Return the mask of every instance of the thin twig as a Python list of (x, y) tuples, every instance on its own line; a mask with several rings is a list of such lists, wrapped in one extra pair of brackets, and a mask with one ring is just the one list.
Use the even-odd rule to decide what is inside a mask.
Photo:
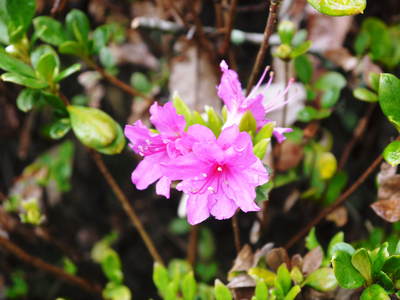
[(294, 244), (307, 234), (311, 229), (321, 221), (330, 213), (345, 202), (350, 195), (357, 190), (360, 186), (368, 177), (379, 165), (383, 159), (382, 155), (379, 155), (373, 162), (355, 182), (342, 194), (339, 197), (332, 205), (324, 209), (313, 219), (286, 244), (285, 248), (287, 249), (291, 248)]
[(342, 156), (341, 156), (338, 168), (340, 171), (344, 167), (354, 147), (364, 134), (366, 129), (369, 122), (369, 120), (376, 106), (376, 103), (371, 103), (368, 108), (365, 114), (359, 121), (354, 131), (353, 137), (352, 138), (344, 148), (344, 151), (342, 152)]
[(236, 248), (236, 252), (239, 253), (241, 249), (240, 229), (239, 227), (237, 213), (232, 217), (232, 226), (234, 238), (235, 248)]
[(27, 157), (31, 142), (31, 132), (36, 114), (36, 111), (32, 111), (28, 113), (28, 114), (25, 118), (21, 132), (19, 140), (18, 155), (19, 158), (23, 160)]
[(102, 289), (99, 285), (92, 283), (80, 277), (66, 273), (64, 270), (48, 263), (37, 257), (32, 256), (26, 252), (18, 246), (6, 238), (0, 236), (0, 244), (1, 248), (6, 250), (10, 253), (29, 264), (37, 268), (48, 272), (65, 281), (80, 287), (90, 293), (94, 294), (101, 295)]
[(109, 185), (125, 211), (130, 219), (132, 223), (139, 233), (149, 252), (154, 260), (155, 261), (163, 264), (163, 261), (155, 246), (150, 237), (146, 231), (141, 221), (137, 215), (134, 209), (129, 202), (128, 198), (124, 193), (111, 174), (105, 164), (101, 156), (96, 152), (90, 149), (91, 156), (95, 162), (100, 171)]
[(266, 53), (267, 48), (268, 50), (270, 36), (272, 35), (276, 21), (278, 8), (282, 0), (270, 0), (269, 14), (268, 17), (264, 32), (263, 41), (258, 52), (255, 63), (252, 70), (247, 86), (247, 95), (249, 94), (255, 82), (255, 79), (259, 72), (263, 63)]
[(67, 2), (67, 0), (54, 0), (54, 2), (53, 6), (51, 10), (51, 14), (54, 18), (55, 15), (63, 10)]
[(187, 259), (189, 263), (193, 266), (195, 265), (197, 255), (198, 239), (198, 225), (197, 225), (190, 227), (189, 240), (187, 251)]
[(229, 52), (231, 38), (231, 34), (235, 17), (238, 1), (239, 0), (232, 0), (228, 14), (227, 21), (225, 27), (226, 30), (224, 40), (221, 49), (221, 55), (224, 56)]

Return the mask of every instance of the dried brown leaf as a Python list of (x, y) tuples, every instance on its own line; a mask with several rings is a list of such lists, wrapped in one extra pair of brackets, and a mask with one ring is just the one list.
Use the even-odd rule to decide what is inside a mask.
[(233, 272), (242, 271), (246, 271), (252, 267), (253, 263), (253, 259), (254, 257), (253, 252), (251, 248), (247, 243), (246, 245), (244, 245), (234, 261), (234, 264), (229, 273)]
[(305, 275), (309, 274), (318, 269), (321, 265), (323, 257), (323, 254), (322, 250), (320, 246), (318, 246), (310, 251), (306, 254), (303, 260), (302, 271)]
[(292, 268), (297, 267), (301, 270), (303, 266), (303, 258), (300, 254), (296, 254), (291, 257), (291, 266)]
[(274, 148), (277, 155), (279, 154), (277, 161), (276, 168), (278, 171), (283, 172), (295, 167), (300, 163), (304, 155), (304, 147), (289, 140), (285, 140), (279, 147)]
[(377, 215), (384, 219), (385, 220), (392, 223), (399, 221), (400, 221), (400, 193), (394, 195), (391, 199), (387, 200), (381, 200), (376, 202), (371, 205), (371, 207)]
[(272, 269), (270, 270), (276, 271), (279, 267), (281, 264), (286, 263), (286, 264), (290, 269), (290, 262), (288, 254), (285, 248), (274, 248), (274, 249), (267, 253), (266, 258), (267, 265)]
[(348, 221), (348, 212), (345, 206), (340, 206), (329, 214), (327, 215), (326, 220), (331, 221), (335, 223), (337, 227), (343, 227)]

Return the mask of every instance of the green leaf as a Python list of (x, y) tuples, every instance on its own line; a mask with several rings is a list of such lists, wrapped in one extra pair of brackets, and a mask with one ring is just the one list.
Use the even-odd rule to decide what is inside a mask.
[(232, 300), (232, 296), (230, 291), (229, 290), (221, 281), (217, 279), (215, 282), (214, 290), (215, 298), (217, 300)]
[(306, 55), (301, 55), (297, 57), (296, 57), (294, 61), (294, 65), (295, 69), (297, 75), (300, 80), (301, 81), (306, 84), (310, 82), (313, 74), (313, 69), (312, 65), (310, 61)]
[(319, 244), (316, 234), (316, 230), (314, 226), (310, 231), (306, 238), (305, 237), (306, 247), (309, 251), (319, 246), (321, 246), (320, 243)]
[(396, 271), (400, 270), (400, 255), (394, 255), (390, 257), (385, 261), (385, 262), (382, 269), (385, 273), (390, 275), (395, 273)]
[(344, 242), (339, 242), (332, 246), (331, 253), (333, 257), (337, 251), (342, 251), (347, 253), (351, 256), (354, 254), (355, 250), (352, 245), (349, 244)]
[(247, 132), (251, 134), (253, 134), (256, 132), (257, 126), (256, 121), (251, 111), (249, 110), (245, 112), (240, 121), (239, 126), (239, 130), (242, 131)]
[(327, 256), (329, 259), (330, 260), (334, 254), (333, 251), (335, 245), (339, 243), (343, 243), (344, 241), (344, 233), (342, 232), (338, 232), (330, 241), (327, 250)]
[(370, 257), (367, 250), (365, 248), (361, 248), (356, 251), (353, 255), (351, 259), (352, 264), (357, 271), (363, 276), (366, 281), (368, 285), (372, 283), (372, 265)]
[(383, 156), (386, 161), (387, 162), (391, 165), (394, 166), (398, 166), (396, 165), (400, 164), (400, 141), (393, 141), (387, 146), (385, 148), (383, 152)]
[(29, 289), (26, 281), (24, 278), (24, 273), (20, 271), (14, 271), (11, 275), (11, 282), (12, 282), (11, 286), (5, 288), (4, 291), (6, 299), (10, 299), (21, 298), (25, 296), (28, 292)]
[(217, 136), (218, 136), (221, 130), (223, 124), (221, 119), (212, 107), (206, 106), (205, 108), (207, 115), (208, 118), (207, 123), (207, 127), (208, 127), (212, 130), (216, 137)]
[(50, 17), (46, 16), (39, 16), (34, 19), (33, 22), (35, 28), (35, 32), (38, 37), (43, 41), (49, 44), (56, 46), (60, 45), (67, 40), (65, 31), (64, 30), (62, 24), (58, 21)]
[(21, 111), (26, 112), (30, 111), (39, 100), (40, 98), (40, 93), (38, 90), (30, 89), (23, 89), (19, 94), (16, 101), (17, 106)]
[(278, 26), (278, 32), (281, 42), (282, 43), (290, 45), (295, 33), (296, 29), (296, 25), (292, 22), (288, 20), (284, 20), (280, 22)]
[(312, 44), (313, 43), (309, 40), (307, 41), (306, 41), (301, 44), (293, 49), (290, 55), (291, 58), (295, 58), (304, 54), (309, 50)]
[(118, 255), (113, 249), (109, 248), (106, 253), (107, 253), (101, 262), (102, 269), (108, 280), (113, 282), (117, 284), (121, 284), (123, 280), (123, 275), (121, 269), (121, 264), (120, 259)]
[(269, 270), (264, 268), (258, 267), (253, 267), (248, 270), (248, 275), (249, 275), (253, 278), (258, 281), (263, 281), (266, 285), (271, 286), (273, 286), (275, 283), (276, 278), (276, 274)]
[(180, 97), (177, 93), (174, 93), (172, 97), (173, 106), (175, 107), (177, 114), (184, 116), (187, 126), (192, 124), (192, 113), (187, 105)]
[(337, 287), (338, 283), (335, 276), (333, 269), (329, 268), (321, 268), (311, 273), (306, 279), (304, 283), (304, 285), (309, 286), (318, 291), (323, 292), (327, 292), (335, 290)]
[(381, 286), (377, 284), (373, 284), (364, 290), (360, 297), (360, 300), (389, 300), (391, 299), (386, 292)]
[(337, 169), (337, 161), (334, 155), (330, 152), (324, 152), (319, 155), (318, 154), (317, 163), (317, 167), (321, 178), (324, 180), (330, 179), (335, 173)]
[(340, 194), (347, 183), (348, 177), (346, 173), (342, 171), (338, 171), (330, 180), (326, 191), (324, 202), (324, 204), (329, 205), (333, 203), (337, 198)]
[(81, 64), (77, 63), (70, 66), (59, 73), (54, 79), (55, 82), (58, 82), (71, 75), (81, 70)]
[(371, 51), (371, 56), (373, 60), (382, 60), (391, 55), (392, 43), (390, 35), (387, 27), (385, 23), (381, 20), (377, 18), (368, 18), (363, 22), (361, 32), (367, 32), (370, 39), (370, 43), (369, 43)]
[(109, 41), (111, 37), (111, 29), (109, 25), (110, 24), (105, 24), (96, 28), (93, 32), (93, 47), (94, 53), (98, 54), (102, 48), (106, 46)]
[(47, 53), (40, 57), (36, 67), (36, 71), (38, 75), (38, 77), (49, 83), (49, 84), (53, 82), (54, 77), (58, 74), (59, 70), (58, 68), (59, 64), (59, 61), (57, 56), (52, 53)]
[(379, 102), (382, 110), (385, 115), (389, 120), (391, 122), (395, 125), (398, 130), (400, 130), (400, 79), (391, 74), (385, 73), (381, 74), (379, 84), (379, 93), (378, 91), (379, 98)]
[(346, 86), (346, 80), (344, 76), (337, 72), (327, 72), (318, 79), (315, 84), (315, 88), (319, 90), (326, 91), (335, 88), (340, 90)]
[(36, 89), (40, 89), (45, 88), (49, 85), (47, 83), (36, 79), (15, 73), (5, 73), (1, 75), (1, 79), (6, 82), (11, 82), (31, 88)]
[(147, 79), (146, 75), (141, 72), (134, 72), (131, 77), (130, 80), (131, 85), (136, 89), (145, 94), (147, 94), (152, 91), (152, 86), (151, 82)]
[(104, 299), (117, 300), (131, 300), (132, 297), (131, 292), (126, 286), (113, 282), (108, 282), (104, 290), (103, 291), (102, 295)]
[(169, 281), (169, 277), (167, 269), (162, 265), (161, 264), (156, 262), (154, 265), (153, 270), (153, 281), (161, 295), (164, 295), (167, 289)]
[(389, 276), (385, 273), (382, 271), (381, 271), (376, 274), (374, 280), (375, 278), (376, 283), (380, 284), (383, 287), (387, 290), (392, 290), (394, 286), (393, 282)]
[(313, 120), (317, 117), (318, 113), (318, 111), (314, 108), (310, 106), (306, 106), (298, 112), (297, 117), (299, 121), (304, 122), (309, 122)]
[(60, 139), (66, 135), (69, 131), (71, 128), (71, 124), (69, 119), (67, 118), (63, 118), (61, 119), (60, 119), (51, 124), (49, 130), (49, 136), (53, 139)]
[(353, 96), (357, 99), (368, 102), (377, 102), (378, 100), (378, 95), (368, 89), (364, 88), (356, 88), (353, 92)]
[(293, 286), (285, 297), (284, 300), (294, 300), (296, 297), (301, 291), (301, 287), (297, 285), (296, 285), (294, 286)]
[(336, 87), (329, 89), (324, 92), (321, 98), (321, 104), (322, 108), (330, 108), (334, 106), (336, 104), (339, 99), (340, 95), (340, 89)]
[(28, 29), (31, 23), (32, 19), (35, 14), (36, 6), (36, 0), (3, 0), (0, 6), (0, 17), (3, 21), (2, 23), (6, 24), (8, 31), (9, 42), (14, 43), (18, 42), (23, 37), (25, 33)]
[(255, 145), (253, 149), (253, 153), (261, 160), (263, 160), (265, 156), (267, 149), (268, 146), (270, 142), (270, 138), (267, 138), (260, 141)]
[(378, 91), (379, 88), (380, 74), (372, 72), (371, 71), (368, 75), (368, 81), (369, 85), (374, 91)]
[(307, 0), (315, 9), (321, 13), (332, 16), (345, 16), (358, 14), (363, 13), (366, 7), (366, 0), (327, 0), (323, 1), (319, 0)]
[(262, 140), (266, 139), (270, 139), (272, 136), (274, 127), (276, 126), (275, 122), (269, 122), (263, 126), (257, 133), (253, 141), (254, 144), (256, 144)]
[[(49, 54), (54, 56), (56, 60), (56, 64), (58, 68), (60, 67), (60, 63), (57, 52), (49, 45), (41, 45), (33, 50), (30, 55), (30, 57), (31, 63), (33, 67), (37, 72), (37, 69), (39, 62), (42, 58), (44, 56)], [(37, 73), (36, 71), (35, 75)]]
[(365, 279), (362, 276), (353, 266), (351, 260), (351, 255), (343, 251), (339, 250), (335, 252), (332, 261), (333, 268), (334, 270), (335, 276), (339, 284), (342, 288), (353, 289), (359, 288), (365, 283)]
[(116, 154), (121, 152), (125, 145), (125, 141), (122, 130), (119, 124), (114, 121), (109, 115), (99, 109), (87, 107), (74, 106), (70, 105), (67, 109), (70, 115), (72, 129), (79, 140), (85, 145), (105, 154)]
[(181, 284), (181, 289), (184, 300), (194, 300), (196, 297), (196, 282), (192, 271), (184, 276), (182, 281)]
[(109, 48), (105, 47), (103, 47), (100, 51), (99, 55), (99, 59), (102, 65), (103, 66), (107, 69), (109, 70), (113, 70), (113, 67), (114, 69), (116, 65), (116, 61), (112, 53)]
[(6, 71), (11, 73), (15, 73), (27, 77), (35, 78), (36, 75), (33, 69), (28, 65), (24, 63), (20, 60), (11, 56), (6, 53), (2, 51), (0, 51), (0, 68)]
[(365, 31), (361, 31), (357, 36), (354, 43), (354, 48), (357, 56), (360, 56), (365, 53), (365, 52), (368, 48), (370, 44), (370, 38), (369, 34)]
[(67, 14), (66, 19), (66, 25), (68, 33), (72, 36), (82, 45), (86, 48), (88, 45), (90, 28), (90, 24), (88, 19), (85, 13), (77, 9), (73, 9)]
[(388, 243), (386, 242), (381, 245), (381, 246), (375, 254), (375, 249), (370, 256), (371, 256), (372, 264), (372, 269), (373, 275), (378, 274), (381, 270), (386, 260), (389, 256), (388, 247)]
[(268, 300), (269, 296), (268, 294), (268, 290), (267, 286), (264, 281), (260, 280), (258, 280), (255, 289), (255, 300)]
[(277, 276), (275, 280), (275, 284), (277, 288), (277, 289), (281, 291), (282, 295), (286, 295), (288, 294), (291, 287), (291, 279), (290, 274), (287, 267), (285, 263), (281, 265), (280, 266), (277, 271)]
[(66, 273), (73, 275), (75, 275), (77, 271), (77, 267), (69, 258), (65, 257), (64, 257), (62, 261), (63, 265), (63, 268)]
[(78, 42), (74, 41), (66, 41), (59, 46), (59, 49), (60, 53), (65, 54), (69, 54), (79, 56), (83, 56), (85, 55), (85, 51), (84, 49)]

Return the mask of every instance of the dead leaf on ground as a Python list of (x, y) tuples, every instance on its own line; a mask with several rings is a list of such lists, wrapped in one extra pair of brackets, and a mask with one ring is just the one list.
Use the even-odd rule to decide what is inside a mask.
[(253, 263), (253, 259), (254, 257), (253, 252), (251, 248), (247, 243), (246, 245), (244, 245), (234, 261), (234, 264), (229, 273), (234, 272), (242, 271), (246, 271), (252, 267)]
[(304, 256), (302, 268), (302, 272), (306, 275), (307, 275), (318, 269), (321, 265), (323, 257), (323, 253), (320, 246), (318, 246), (310, 251)]
[(290, 262), (289, 257), (287, 251), (283, 248), (273, 248), (266, 256), (266, 260), (267, 264), (271, 269), (272, 271), (276, 272), (280, 265), (284, 263), (290, 268)]
[(329, 214), (327, 215), (326, 220), (331, 221), (335, 223), (337, 227), (342, 227), (347, 224), (348, 220), (348, 212), (346, 207), (344, 206), (340, 206)]
[(371, 205), (371, 207), (377, 215), (384, 219), (385, 220), (392, 223), (399, 221), (400, 221), (400, 193), (399, 193), (389, 200), (381, 200), (376, 202)]
[(255, 281), (252, 277), (247, 274), (241, 274), (231, 279), (227, 286), (232, 289), (245, 288), (249, 287), (253, 287), (256, 285)]
[(273, 248), (274, 244), (272, 243), (266, 243), (261, 249), (257, 249), (254, 255), (253, 263), (252, 267), (256, 267), (258, 264), (261, 258), (266, 257), (266, 256)]
[(301, 270), (303, 265), (303, 258), (300, 254), (296, 254), (291, 257), (291, 266), (292, 268), (297, 267)]

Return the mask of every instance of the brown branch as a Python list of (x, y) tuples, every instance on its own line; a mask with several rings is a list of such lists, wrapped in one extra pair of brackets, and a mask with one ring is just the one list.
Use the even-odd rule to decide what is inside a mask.
[(226, 28), (226, 30), (224, 40), (221, 49), (221, 55), (224, 56), (229, 52), (231, 38), (231, 34), (233, 27), (234, 20), (238, 2), (238, 0), (232, 0), (228, 14), (228, 15), (225, 28)]
[(19, 139), (18, 153), (18, 157), (23, 160), (27, 157), (31, 142), (31, 132), (36, 114), (36, 111), (30, 111), (25, 118)]
[(364, 134), (366, 129), (369, 122), (369, 120), (376, 106), (376, 103), (371, 103), (368, 107), (368, 108), (365, 114), (359, 121), (354, 131), (353, 137), (352, 138), (345, 147), (341, 157), (340, 160), (338, 168), (339, 170), (343, 169), (343, 168), (348, 160), (351, 153), (354, 147)]
[(239, 226), (237, 212), (232, 218), (232, 226), (234, 238), (235, 248), (236, 248), (236, 252), (239, 253), (241, 249), (240, 229)]
[(290, 248), (303, 237), (316, 225), (321, 221), (330, 213), (345, 202), (350, 195), (357, 190), (360, 186), (368, 177), (379, 165), (383, 159), (382, 155), (379, 155), (373, 162), (355, 182), (343, 193), (339, 197), (332, 205), (324, 209), (313, 219), (286, 244), (285, 248), (288, 249)]
[(137, 215), (134, 209), (129, 202), (128, 198), (124, 193), (111, 174), (105, 164), (102, 158), (98, 153), (93, 150), (90, 150), (91, 157), (92, 157), (100, 171), (109, 185), (122, 206), (124, 210), (130, 219), (132, 223), (139, 233), (148, 250), (154, 261), (158, 262), (163, 264), (163, 261), (155, 246), (150, 237), (146, 231), (141, 221)]
[(48, 263), (37, 257), (32, 256), (11, 241), (4, 237), (0, 236), (0, 243), (1, 249), (7, 250), (10, 253), (17, 257), (21, 260), (37, 268), (45, 271), (54, 275), (64, 281), (73, 284), (82, 288), (90, 293), (95, 294), (101, 296), (102, 292), (102, 288), (101, 287), (82, 278), (75, 275), (68, 274), (62, 269)]
[(255, 63), (252, 70), (247, 86), (247, 95), (249, 94), (255, 82), (255, 79), (259, 72), (263, 63), (266, 53), (267, 48), (268, 50), (269, 44), (269, 39), (273, 32), (277, 17), (278, 10), (281, 0), (270, 0), (269, 14), (268, 17), (264, 32), (263, 41), (258, 52)]
[(198, 225), (197, 225), (190, 227), (189, 240), (187, 251), (187, 259), (189, 263), (193, 266), (195, 265), (197, 253), (198, 241)]

